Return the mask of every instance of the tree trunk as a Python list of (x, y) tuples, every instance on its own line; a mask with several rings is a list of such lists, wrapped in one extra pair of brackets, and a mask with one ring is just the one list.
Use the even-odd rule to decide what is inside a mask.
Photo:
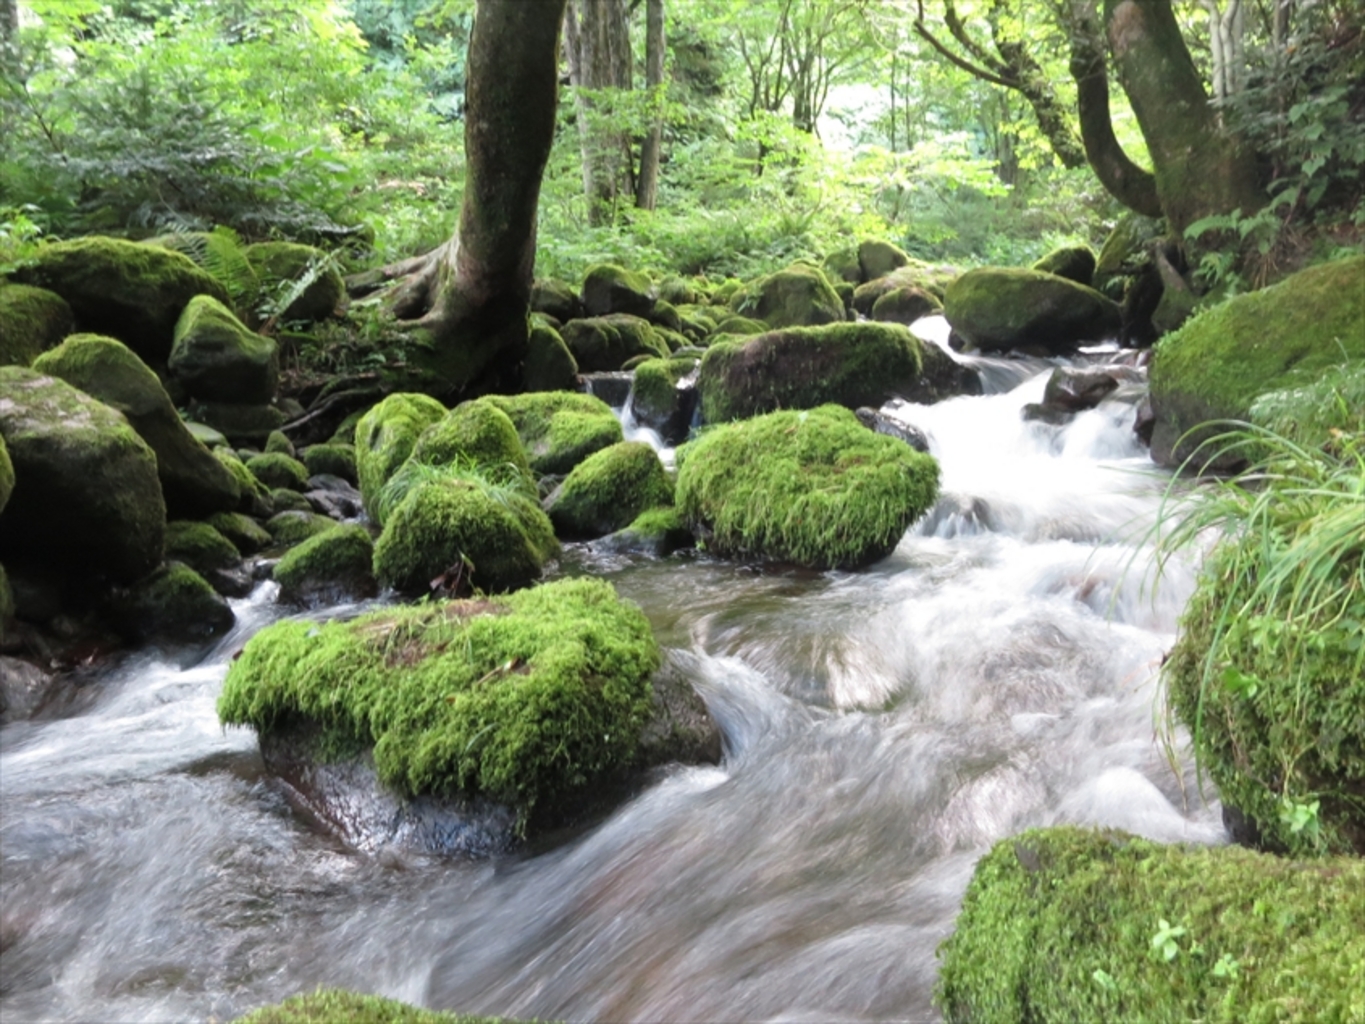
[(17, 0), (0, 0), (0, 75), (9, 76), (17, 73), (18, 63), (18, 36), (19, 26)]
[(628, 136), (613, 125), (607, 91), (631, 88), (632, 64), (627, 10), (624, 0), (573, 0), (576, 15), (577, 59), (571, 62), (571, 69), (576, 66), (578, 77), (574, 84), (589, 222), (594, 226), (610, 225), (623, 195), (633, 195), (633, 169)]
[(537, 208), (542, 176), (553, 141), (558, 84), (558, 42), (565, 0), (479, 0), (469, 46), (465, 126), (467, 178), (457, 234), (434, 253), (378, 272), (379, 277), (405, 275), (387, 299), (398, 316), (421, 315), (407, 324), (413, 341), (412, 366), (426, 376), (419, 386), (455, 396), (474, 385), (497, 390), (515, 383), (527, 345), (529, 302), (535, 258)]
[(649, 132), (644, 141), (641, 149), (639, 179), (637, 185), (636, 204), (640, 209), (652, 210), (656, 209), (661, 156), (663, 125), (663, 103), (665, 40), (664, 0), (647, 0), (646, 12), (646, 84), (654, 113)]
[(1161, 207), (1178, 238), (1195, 220), (1240, 209), (1249, 214), (1264, 205), (1266, 198), (1258, 180), (1254, 154), (1220, 124), (1188, 52), (1173, 13), (1170, 0), (1104, 0), (1110, 44), (1121, 81), (1138, 120), (1152, 158)]

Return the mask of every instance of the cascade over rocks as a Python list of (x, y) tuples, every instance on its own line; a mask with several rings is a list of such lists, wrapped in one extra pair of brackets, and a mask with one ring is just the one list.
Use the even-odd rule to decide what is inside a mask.
[(75, 329), (74, 316), (68, 304), (56, 293), (40, 288), (0, 281), (0, 365), (29, 366), (43, 352), (57, 344)]
[(14, 468), (15, 484), (0, 529), (0, 556), (73, 573), (105, 575), (118, 582), (130, 582), (149, 573), (161, 561), (166, 515), (154, 452), (135, 432), (122, 414), (60, 380), (24, 368), (0, 366), (0, 430)]
[(695, 356), (676, 356), (667, 360), (647, 360), (636, 367), (630, 407), (637, 423), (656, 431), (665, 442), (676, 445), (687, 438), (699, 398), (696, 382), (699, 363)]
[(1119, 306), (1092, 289), (1052, 274), (1029, 269), (984, 267), (969, 271), (950, 284), (945, 293), (944, 314), (955, 332), (969, 344), (985, 352), (1035, 348), (1052, 355), (1071, 354), (1082, 344), (1116, 336), (1122, 324)]

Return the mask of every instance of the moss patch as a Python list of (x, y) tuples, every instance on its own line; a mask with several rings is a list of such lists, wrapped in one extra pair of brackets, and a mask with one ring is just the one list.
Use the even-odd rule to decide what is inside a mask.
[(583, 305), (590, 318), (615, 313), (623, 313), (646, 318), (652, 312), (655, 302), (653, 284), (646, 275), (611, 264), (597, 264), (588, 269), (582, 288)]
[(377, 590), (372, 571), (374, 545), (367, 531), (359, 525), (342, 525), (305, 540), (284, 555), (273, 569), (273, 577), (280, 586), (279, 600), (296, 604), (373, 595)]
[(685, 447), (678, 476), (677, 504), (685, 522), (709, 549), (723, 556), (785, 561), (816, 568), (857, 568), (890, 554), (910, 524), (930, 507), (937, 496), (938, 468), (936, 461), (897, 440), (868, 431), (847, 408), (829, 405), (805, 412), (780, 412), (713, 429)]
[(74, 315), (66, 302), (56, 293), (41, 288), (0, 282), (0, 365), (28, 366), (47, 349), (57, 344), (75, 329)]
[(1050, 273), (1089, 287), (1094, 279), (1097, 260), (1094, 251), (1087, 245), (1061, 247), (1047, 254), (1032, 264), (1032, 269)]
[(537, 803), (581, 789), (612, 769), (630, 762), (651, 700), (650, 675), (660, 666), (660, 653), (644, 615), (601, 580), (564, 580), (494, 600), (451, 602), (389, 609), (345, 623), (280, 622), (257, 634), (230, 668), (217, 709), (224, 724), (250, 725), (262, 733), (300, 715), (352, 740), (373, 744), (376, 768), (382, 781), (404, 793), (483, 794), (518, 808), (524, 817)]
[(483, 399), (462, 403), (423, 431), (412, 451), (411, 461), (433, 467), (459, 464), (477, 467), (491, 479), (512, 483), (524, 480), (529, 482), (530, 468), (516, 428), (511, 419), (497, 404)]
[(165, 558), (182, 562), (201, 573), (207, 573), (217, 569), (231, 568), (241, 562), (241, 554), (232, 542), (206, 522), (173, 521), (166, 523)]
[(796, 264), (786, 269), (767, 276), (748, 286), (731, 300), (731, 306), (737, 314), (763, 321), (774, 328), (819, 325), (844, 321), (844, 305), (820, 269), (804, 264)]
[(226, 538), (243, 554), (253, 554), (270, 545), (272, 541), (271, 534), (252, 518), (237, 512), (217, 513), (207, 520), (208, 524)]
[(252, 332), (238, 320), (226, 305), (206, 294), (190, 299), (174, 328), (173, 344), (168, 361), (169, 370), (191, 396), (204, 401), (247, 405), (268, 403), (274, 398), (278, 380), (278, 353), (275, 341)]
[(530, 469), (539, 474), (565, 474), (590, 454), (624, 440), (620, 422), (607, 404), (595, 396), (568, 392), (542, 392), (510, 396), (488, 396), (482, 400), (498, 406), (511, 418), (529, 460)]
[[(1316, 864), (1296, 863), (1242, 850), (1166, 847), (1126, 835), (1060, 828), (1028, 832), (1000, 843), (978, 864), (953, 936), (942, 945), (938, 1000), (948, 1020), (1001, 1022), (1135, 1020), (1166, 1021), (1350, 1021), (1365, 1014), (1365, 861), (1348, 859)], [(1173, 955), (1156, 937), (1164, 931), (1174, 945)]]
[(539, 391), (572, 390), (577, 386), (579, 368), (576, 360), (558, 331), (544, 323), (534, 323), (530, 332), (526, 359), (522, 368), (522, 385), (526, 391), (535, 392)]
[(237, 511), (263, 517), (273, 513), (273, 505), (270, 500), (269, 489), (254, 476), (243, 461), (228, 447), (212, 448), (211, 455), (230, 472), (238, 486), (240, 497)]
[(633, 315), (619, 313), (604, 316), (573, 320), (563, 326), (562, 337), (576, 361), (580, 372), (618, 371), (630, 358), (644, 354), (665, 358), (669, 353), (669, 347), (649, 322)]
[(353, 484), (357, 482), (355, 451), (354, 446), (348, 443), (328, 443), (310, 445), (300, 454), (309, 476), (324, 475), (336, 476)]
[(345, 296), (345, 286), (341, 274), (327, 254), (310, 246), (278, 241), (253, 244), (244, 250), (245, 257), (257, 274), (262, 294), (275, 305), (280, 319), (288, 321), (316, 321), (331, 316)]
[(869, 315), (877, 300), (889, 292), (904, 288), (920, 288), (942, 301), (947, 288), (961, 273), (960, 269), (945, 265), (934, 265), (913, 260), (883, 277), (858, 286), (853, 292), (852, 305), (857, 312), (865, 316)]
[(277, 1005), (260, 1008), (238, 1019), (236, 1024), (500, 1024), (501, 1018), (480, 1017), (424, 1010), (392, 999), (338, 990), (320, 990), (315, 993), (294, 996)]
[(446, 409), (441, 403), (426, 395), (411, 393), (399, 393), (387, 397), (362, 417), (356, 424), (354, 438), (359, 486), (366, 509), (377, 522), (376, 503), (382, 487), (408, 458), (422, 431), (446, 415)]
[(269, 488), (284, 488), (300, 492), (307, 490), (308, 471), (303, 463), (288, 455), (278, 452), (256, 455), (247, 460), (246, 467), (256, 479)]
[(1081, 343), (1115, 337), (1121, 326), (1120, 308), (1102, 294), (1068, 279), (1039, 271), (1019, 268), (981, 267), (959, 276), (944, 292), (944, 314), (956, 332), (969, 343), (986, 352), (1003, 351), (1018, 348), (1040, 348), (1053, 355), (1073, 352)]
[(301, 510), (289, 510), (278, 513), (270, 518), (266, 524), (266, 528), (277, 545), (290, 546), (303, 542), (309, 538), (336, 528), (338, 524), (329, 517)]
[(572, 537), (599, 537), (627, 526), (639, 514), (649, 508), (673, 503), (672, 487), (662, 464), (652, 447), (642, 442), (623, 442), (593, 454), (576, 467), (546, 503), (551, 521), (562, 535)]
[(175, 643), (197, 643), (218, 637), (230, 630), (236, 617), (227, 603), (194, 569), (174, 561), (163, 566), (126, 593), (117, 595), (114, 600), (113, 616), (122, 632), (138, 640), (163, 640)]

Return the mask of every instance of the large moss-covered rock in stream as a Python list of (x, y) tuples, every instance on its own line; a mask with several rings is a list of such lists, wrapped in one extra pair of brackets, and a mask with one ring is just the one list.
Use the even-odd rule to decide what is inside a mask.
[(657, 453), (645, 442), (622, 442), (590, 456), (572, 470), (562, 484), (546, 499), (545, 506), (554, 525), (563, 537), (594, 538), (622, 529), (647, 509), (672, 503), (673, 489)]
[(656, 431), (669, 443), (678, 444), (688, 435), (699, 397), (694, 383), (699, 360), (694, 356), (676, 356), (667, 360), (648, 360), (636, 366), (631, 401), (631, 411), (638, 424)]
[(785, 411), (715, 428), (680, 450), (676, 505), (690, 529), (716, 554), (733, 558), (784, 561), (814, 568), (859, 568), (890, 554), (909, 526), (932, 505), (937, 496), (938, 466), (934, 459), (893, 438), (868, 431), (849, 410), (829, 404), (809, 411)]
[(264, 734), (288, 728), (290, 720), (311, 720), (331, 736), (333, 750), (371, 746), (380, 781), (405, 796), (481, 796), (516, 808), (526, 825), (535, 811), (549, 811), (632, 764), (651, 707), (651, 677), (662, 661), (646, 617), (601, 580), (562, 580), (505, 597), (391, 608), (342, 623), (280, 622), (256, 634), (230, 668), (217, 708), (224, 724), (249, 725)]
[[(1156, 421), (1152, 439), (1152, 458), (1164, 465), (1178, 465), (1216, 430), (1189, 432), (1209, 421), (1246, 419), (1255, 400), (1263, 393), (1304, 386), (1329, 369), (1365, 357), (1365, 255), (1305, 269), (1273, 286), (1236, 297), (1199, 315), (1178, 331), (1161, 339), (1154, 350), (1150, 373), (1152, 406)], [(1200, 461), (1209, 461), (1214, 452), (1203, 452)]]
[(1088, 245), (1061, 246), (1032, 263), (1032, 269), (1056, 275), (1088, 287), (1092, 286), (1097, 261), (1094, 251)]
[(248, 330), (226, 306), (209, 296), (198, 296), (190, 301), (175, 326), (173, 347), (168, 362), (169, 370), (190, 396), (203, 401), (247, 405), (268, 403), (273, 399), (278, 381), (279, 364), (276, 342)]
[(857, 252), (860, 282), (868, 282), (881, 278), (910, 263), (910, 259), (906, 253), (894, 244), (881, 240), (868, 239), (859, 244)]
[(243, 253), (257, 276), (262, 297), (282, 307), (275, 311), (279, 319), (289, 321), (318, 321), (331, 316), (345, 297), (345, 283), (335, 263), (326, 253), (310, 246), (280, 241), (269, 241), (248, 246)]
[(843, 302), (820, 270), (816, 267), (804, 264), (796, 264), (790, 267), (766, 276), (748, 285), (731, 299), (731, 308), (739, 315), (759, 320), (774, 328), (818, 325), (841, 322), (845, 319)]
[(0, 281), (0, 365), (29, 366), (42, 353), (57, 344), (75, 329), (74, 316), (68, 304), (56, 293), (40, 288)]
[(81, 333), (67, 338), (61, 345), (37, 359), (34, 370), (57, 377), (121, 412), (156, 455), (158, 474), (169, 515), (194, 518), (238, 508), (242, 492), (234, 475), (188, 430), (157, 376), (130, 349), (115, 339)]
[(566, 392), (545, 392), (506, 396), (487, 396), (482, 400), (498, 406), (511, 418), (527, 456), (531, 470), (539, 474), (565, 474), (589, 455), (624, 440), (620, 422), (607, 404), (596, 396)]
[(621, 554), (635, 554), (663, 558), (677, 550), (693, 547), (695, 539), (675, 507), (661, 506), (645, 510), (625, 527), (599, 540), (594, 546), (599, 550)]
[(154, 453), (118, 412), (60, 380), (20, 367), (0, 367), (0, 430), (14, 468), (16, 485), (5, 510), (0, 539), (0, 556), (52, 568), (131, 581), (151, 571), (160, 562), (167, 516)]
[(852, 408), (881, 405), (893, 396), (926, 403), (956, 394), (979, 393), (980, 381), (938, 347), (918, 340), (903, 324), (849, 323), (774, 331), (747, 339), (715, 342), (702, 358), (698, 383), (704, 421), (716, 423), (780, 409), (809, 408), (832, 402)]
[(900, 287), (882, 294), (873, 305), (870, 314), (870, 319), (880, 322), (898, 323), (907, 326), (926, 316), (941, 314), (943, 305), (933, 294), (919, 287)]
[(362, 525), (342, 525), (309, 538), (287, 552), (274, 567), (273, 578), (280, 585), (279, 600), (283, 603), (299, 605), (328, 604), (374, 596), (378, 589), (372, 570), (374, 544), (369, 534)]
[(433, 476), (413, 486), (387, 516), (383, 532), (375, 546), (374, 573), (380, 583), (406, 594), (425, 594), (438, 585), (453, 590), (472, 587), (488, 592), (512, 590), (529, 584), (541, 575), (545, 562), (559, 550), (552, 525), (529, 489), (491, 483), (474, 472)]
[(898, 289), (919, 288), (942, 301), (947, 287), (962, 273), (958, 268), (946, 265), (935, 265), (913, 260), (907, 264), (878, 279), (869, 281), (857, 287), (853, 293), (852, 304), (855, 311), (864, 316), (870, 316), (877, 301), (883, 296)]
[(361, 493), (370, 517), (376, 519), (377, 500), (383, 486), (408, 458), (418, 438), (427, 427), (441, 419), (447, 411), (441, 403), (425, 394), (400, 393), (387, 396), (357, 422), (354, 434), (357, 474)]
[(237, 1019), (236, 1024), (515, 1024), (505, 1018), (495, 1018), (426, 1010), (391, 999), (346, 991), (321, 989), (314, 993), (296, 995), (279, 1004), (263, 1007)]
[(587, 373), (619, 370), (631, 358), (641, 355), (665, 357), (669, 354), (669, 347), (648, 321), (636, 316), (624, 314), (611, 315), (574, 320), (564, 325), (562, 336), (577, 364), (580, 372)]
[(172, 643), (202, 643), (227, 633), (235, 623), (235, 615), (226, 601), (193, 569), (178, 562), (170, 562), (126, 590), (115, 591), (109, 602), (108, 613), (121, 632), (135, 641), (162, 641)]
[(1301, 1022), (1352, 1021), (1365, 1018), (1365, 862), (1350, 858), (1304, 864), (1238, 849), (1164, 846), (1120, 833), (1058, 828), (1028, 832), (1000, 842), (977, 866), (953, 935), (942, 945), (937, 1000), (949, 1022), (1120, 1021)]
[(646, 275), (611, 264), (597, 264), (588, 269), (582, 288), (582, 303), (588, 317), (599, 317), (615, 313), (629, 314), (640, 317), (649, 317), (656, 302), (654, 285)]
[(529, 339), (526, 358), (522, 366), (521, 385), (528, 392), (563, 390), (575, 390), (578, 385), (578, 364), (559, 332), (537, 318), (533, 318)]
[(944, 314), (957, 334), (984, 353), (1024, 348), (1041, 349), (1051, 354), (1073, 353), (1082, 343), (1116, 337), (1122, 323), (1118, 305), (1094, 290), (1055, 275), (1029, 269), (984, 267), (962, 274), (945, 290)]
[(111, 238), (91, 237), (44, 247), (35, 255), (33, 264), (20, 269), (14, 275), (17, 280), (56, 292), (70, 305), (80, 330), (119, 338), (150, 365), (163, 365), (170, 354), (176, 322), (194, 295), (208, 295), (225, 304), (230, 299), (223, 285), (180, 253)]

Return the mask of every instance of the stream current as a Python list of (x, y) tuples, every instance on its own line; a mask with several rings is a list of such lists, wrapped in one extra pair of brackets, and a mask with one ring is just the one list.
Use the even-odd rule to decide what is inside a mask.
[(1147, 536), (1167, 483), (1132, 436), (1136, 395), (1122, 393), (1060, 427), (1020, 419), (1057, 361), (978, 360), (987, 395), (885, 410), (925, 431), (942, 469), (942, 499), (885, 560), (859, 574), (734, 565), (695, 555), (653, 561), (569, 548), (556, 571), (602, 575), (645, 610), (662, 645), (695, 682), (725, 733), (723, 765), (678, 769), (567, 845), (492, 862), (442, 861), (394, 851), (362, 856), (296, 817), (263, 770), (252, 731), (220, 728), (213, 708), (229, 660), (251, 634), (279, 617), (270, 583), (236, 603), (237, 629), (189, 667), (151, 651), (126, 658), (59, 711), (0, 730), (0, 1020), (31, 1021), (221, 1021), (319, 985), (379, 993), (430, 1007), (544, 1020), (934, 1021), (935, 946), (949, 934), (975, 861), (997, 840), (1028, 827), (1067, 822), (1118, 827), (1163, 841), (1225, 842), (1217, 803), (1199, 798), (1191, 769), (1173, 769), (1157, 714), (1156, 671), (1193, 584), (1192, 568), (1172, 559), (1158, 589)]

